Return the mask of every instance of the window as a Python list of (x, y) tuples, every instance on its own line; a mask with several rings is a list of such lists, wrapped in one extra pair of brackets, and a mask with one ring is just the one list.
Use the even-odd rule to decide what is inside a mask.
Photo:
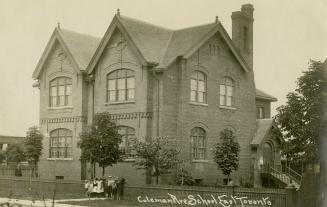
[(71, 78), (63, 77), (58, 77), (60, 78), (56, 78), (50, 82), (50, 107), (57, 107), (68, 106), (72, 106), (72, 80)]
[(191, 78), (191, 83), (190, 81), (191, 86), (191, 90), (190, 99), (192, 102), (205, 103), (206, 101), (206, 78), (203, 72), (196, 71), (192, 73)]
[(50, 133), (50, 158), (71, 158), (72, 156), (72, 131), (67, 129), (60, 128), (55, 130)]
[(231, 78), (227, 77), (225, 77), (222, 84), (220, 86), (220, 105), (223, 106), (232, 106), (233, 104), (233, 80)]
[(258, 107), (257, 110), (257, 119), (264, 119), (265, 117), (264, 107)]
[(218, 45), (214, 44), (209, 44), (209, 51), (210, 55), (216, 55), (220, 53), (220, 47)]
[(107, 102), (118, 102), (129, 101), (134, 100), (135, 96), (135, 76), (133, 71), (132, 70), (124, 69), (119, 69), (108, 74), (107, 77)]
[(118, 130), (118, 132), (121, 136), (122, 134), (122, 141), (120, 145), (120, 149), (123, 151), (124, 157), (125, 158), (135, 158), (136, 154), (137, 153), (133, 151), (131, 143), (131, 139), (135, 137), (135, 131), (133, 128), (125, 126), (120, 126)]
[(196, 127), (191, 130), (192, 154), (193, 161), (194, 160), (203, 160), (205, 159), (206, 143), (206, 135), (205, 130), (199, 127)]

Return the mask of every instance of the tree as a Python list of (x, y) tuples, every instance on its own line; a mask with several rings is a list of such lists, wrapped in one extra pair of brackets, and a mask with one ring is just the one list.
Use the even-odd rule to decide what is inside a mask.
[(105, 167), (114, 165), (119, 160), (121, 156), (121, 152), (119, 148), (119, 144), (121, 143), (121, 136), (118, 132), (118, 128), (116, 125), (116, 123), (111, 120), (109, 113), (103, 112), (95, 115), (93, 124), (88, 131), (81, 133), (80, 137), (81, 139), (78, 144), (82, 151), (80, 159), (84, 161), (90, 162), (93, 166), (93, 176), (95, 173), (95, 163), (98, 163), (101, 168), (102, 166), (102, 177), (105, 173)]
[(323, 116), (325, 106), (326, 108), (327, 78), (326, 69), (322, 63), (318, 61), (312, 61), (311, 59), (308, 70), (303, 72), (302, 76), (297, 79), (297, 87), (294, 92), (287, 93), (287, 100), (286, 104), (277, 108), (278, 113), (275, 118), (278, 126), (282, 132), (286, 143), (283, 152), (289, 160), (307, 162), (316, 162), (319, 157), (318, 147), (322, 137), (322, 133), (327, 123)]
[(8, 146), (6, 152), (7, 162), (10, 162), (19, 163), (26, 160), (26, 159), (23, 147), (21, 144), (12, 144)]
[(217, 164), (225, 176), (227, 176), (228, 180), (230, 175), (233, 171), (238, 169), (239, 161), (239, 154), (240, 148), (239, 144), (235, 141), (236, 138), (234, 134), (231, 130), (225, 129), (220, 133), (220, 136), (221, 142), (218, 143), (214, 145), (214, 160)]
[(135, 165), (139, 166), (139, 169), (148, 169), (152, 170), (152, 176), (156, 177), (156, 184), (158, 184), (160, 175), (166, 174), (170, 173), (170, 169), (174, 167), (179, 163), (178, 156), (179, 152), (176, 148), (169, 147), (168, 139), (159, 137), (149, 140), (151, 141), (140, 141), (136, 139), (134, 140), (133, 145), (136, 152), (136, 155), (138, 158), (134, 164)]
[(187, 162), (183, 161), (185, 162), (180, 162), (177, 168), (176, 179), (176, 183), (182, 186), (186, 185), (187, 186), (192, 186), (194, 185), (194, 181), (192, 176), (190, 172), (190, 165), (189, 167), (190, 162)]
[(0, 164), (2, 164), (2, 163), (6, 158), (6, 157), (4, 152), (0, 150)]
[(32, 175), (35, 175), (35, 172), (37, 172), (37, 164), (42, 153), (42, 148), (43, 150), (42, 144), (43, 136), (37, 126), (34, 126), (29, 128), (26, 134), (26, 139), (25, 137), (24, 142), (25, 154), (26, 158), (30, 165), (34, 166), (33, 167)]

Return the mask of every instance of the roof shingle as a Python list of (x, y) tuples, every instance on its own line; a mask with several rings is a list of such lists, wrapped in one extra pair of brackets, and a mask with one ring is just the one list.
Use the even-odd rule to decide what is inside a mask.
[(254, 138), (251, 143), (251, 145), (256, 146), (260, 144), (264, 139), (267, 134), (268, 134), (271, 129), (271, 128), (273, 125), (273, 119), (257, 119), (256, 122), (256, 127), (257, 125), (256, 132)]
[(263, 90), (256, 89), (256, 98), (258, 99), (262, 99), (274, 102), (278, 101), (276, 100), (278, 99), (270, 95), (265, 92), (261, 91)]
[(98, 46), (101, 40), (101, 38), (95, 37), (89, 35), (83, 34), (68, 30), (64, 29), (60, 29), (57, 31), (59, 31), (63, 39), (69, 50), (72, 54), (81, 70), (85, 70), (90, 61)]

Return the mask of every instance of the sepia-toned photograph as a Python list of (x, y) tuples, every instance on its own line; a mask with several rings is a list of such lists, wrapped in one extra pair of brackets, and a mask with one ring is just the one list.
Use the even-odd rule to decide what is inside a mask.
[(225, 207), (327, 207), (327, 0), (287, 0), (101, 0), (0, 0), (0, 207), (108, 207), (154, 207), (198, 206)]

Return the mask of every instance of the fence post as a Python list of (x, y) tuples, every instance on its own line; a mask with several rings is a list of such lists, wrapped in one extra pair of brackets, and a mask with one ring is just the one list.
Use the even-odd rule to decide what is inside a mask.
[(293, 185), (289, 185), (285, 188), (286, 190), (286, 203), (285, 207), (295, 207), (296, 205), (296, 197), (297, 199), (296, 193), (297, 195), (296, 189)]

